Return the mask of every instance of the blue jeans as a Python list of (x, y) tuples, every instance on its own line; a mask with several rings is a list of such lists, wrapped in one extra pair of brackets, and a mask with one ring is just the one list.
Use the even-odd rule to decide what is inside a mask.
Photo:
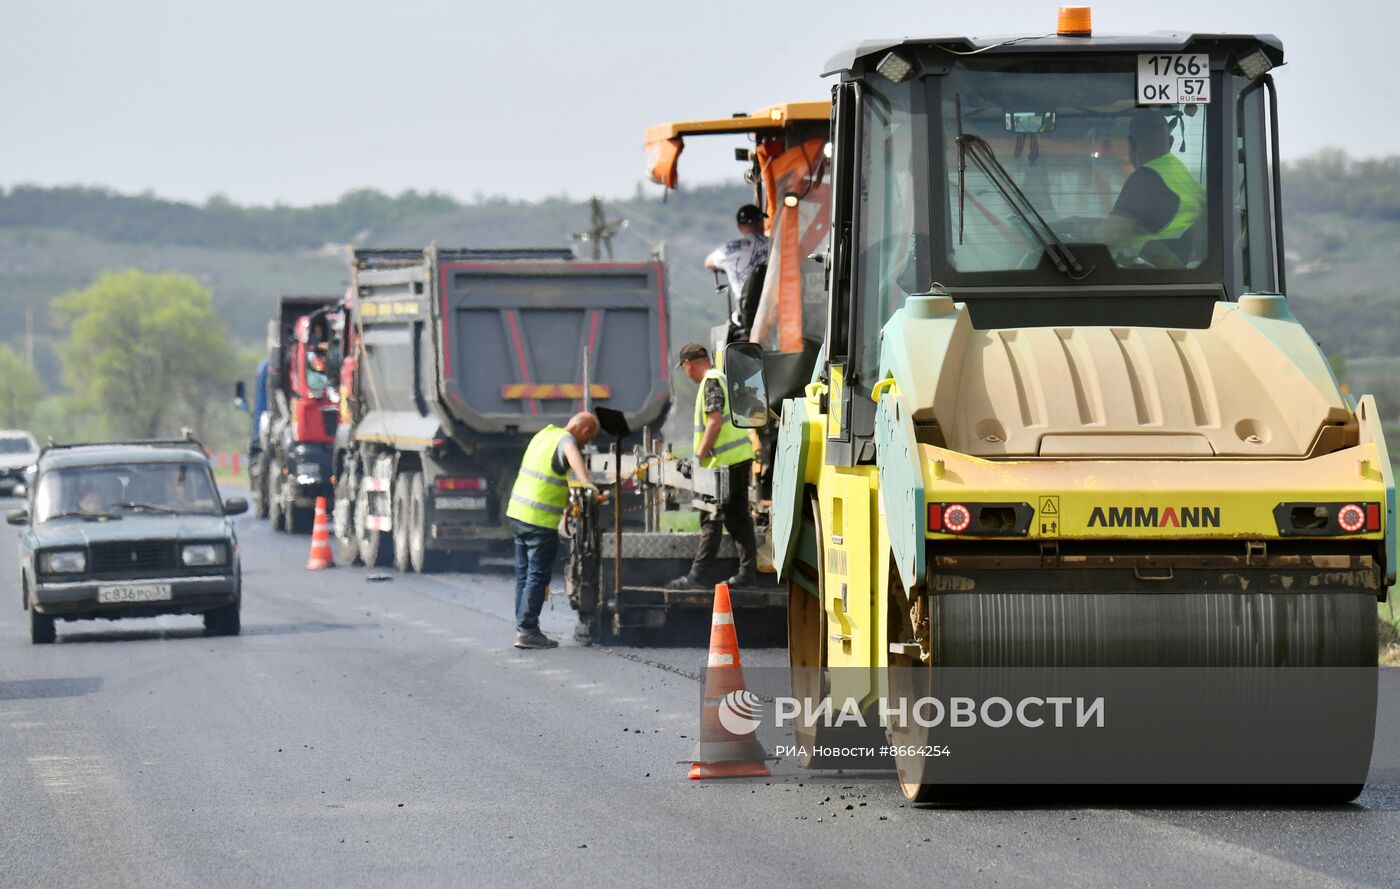
[(511, 519), (514, 534), (516, 619), (518, 632), (533, 632), (539, 630), (539, 617), (545, 598), (546, 589), (552, 577), (553, 564), (559, 547), (559, 538), (555, 528), (546, 528)]

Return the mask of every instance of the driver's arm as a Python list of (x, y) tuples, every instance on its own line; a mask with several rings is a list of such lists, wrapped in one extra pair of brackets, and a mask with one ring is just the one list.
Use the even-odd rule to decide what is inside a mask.
[(1095, 236), (1096, 241), (1105, 245), (1116, 255), (1130, 244), (1148, 234), (1141, 224), (1128, 215), (1112, 211), (1099, 227)]

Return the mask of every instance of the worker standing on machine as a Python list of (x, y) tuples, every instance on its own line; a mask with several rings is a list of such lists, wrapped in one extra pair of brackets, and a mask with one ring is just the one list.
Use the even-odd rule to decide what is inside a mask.
[(742, 301), (745, 285), (760, 266), (767, 266), (769, 242), (762, 232), (762, 213), (758, 207), (752, 204), (747, 204), (737, 209), (736, 220), (739, 237), (717, 247), (704, 260), (705, 268), (714, 271), (724, 271), (729, 284), (732, 320), (736, 325), (744, 326)]
[(507, 512), (514, 535), (517, 636), (514, 647), (525, 649), (552, 649), (559, 644), (540, 630), (539, 617), (545, 598), (559, 544), (558, 528), (568, 502), (569, 492), (567, 474), (570, 469), (582, 484), (592, 486), (591, 477), (580, 450), (595, 438), (599, 429), (598, 419), (591, 413), (582, 412), (573, 416), (563, 429), (550, 424), (536, 434), (528, 445), (513, 487)]
[(700, 545), (689, 572), (667, 585), (678, 590), (706, 586), (711, 564), (717, 556), (723, 528), (727, 528), (739, 554), (738, 572), (727, 581), (732, 586), (752, 585), (756, 580), (756, 538), (748, 500), (750, 478), (755, 452), (748, 433), (730, 424), (727, 385), (724, 374), (713, 366), (707, 348), (692, 341), (681, 348), (678, 364), (694, 382), (699, 383), (694, 414), (694, 455), (697, 463), (704, 468), (728, 468), (728, 493), (714, 514), (702, 514)]

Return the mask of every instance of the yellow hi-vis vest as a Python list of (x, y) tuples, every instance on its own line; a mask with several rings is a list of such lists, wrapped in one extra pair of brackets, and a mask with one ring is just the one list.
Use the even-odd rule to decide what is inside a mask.
[(712, 367), (704, 376), (696, 395), (694, 418), (693, 449), (698, 452), (702, 442), (707, 423), (704, 400), (704, 393), (707, 382), (713, 379), (718, 381), (724, 394), (723, 410), (725, 417), (709, 456), (700, 462), (703, 468), (712, 468), (734, 465), (754, 458), (754, 450), (746, 431), (736, 427), (730, 422), (728, 393), (726, 378), (719, 370)]
[(507, 516), (525, 523), (546, 528), (558, 527), (568, 500), (568, 484), (566, 475), (553, 471), (553, 458), (561, 441), (567, 433), (564, 429), (549, 425), (536, 434), (529, 443), (512, 489)]
[(1200, 217), (1205, 205), (1205, 190), (1183, 162), (1175, 155), (1169, 152), (1143, 165), (1156, 172), (1167, 186), (1180, 199), (1177, 212), (1164, 228), (1152, 234), (1146, 241), (1174, 237), (1189, 229)]

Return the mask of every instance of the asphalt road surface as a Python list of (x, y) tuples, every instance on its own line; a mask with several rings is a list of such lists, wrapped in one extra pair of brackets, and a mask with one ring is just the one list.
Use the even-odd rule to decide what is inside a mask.
[[(1314, 808), (1129, 806), (930, 809), (906, 807), (889, 774), (810, 774), (780, 762), (771, 779), (691, 783), (680, 764), (694, 744), (704, 650), (697, 645), (635, 650), (578, 647), (567, 639), (574, 620), (563, 600), (545, 608), (544, 628), (565, 637), (564, 647), (547, 653), (514, 651), (510, 571), (502, 562), (477, 575), (398, 576), (376, 583), (362, 567), (305, 573), (308, 539), (275, 534), (247, 516), (239, 519), (244, 565), (244, 634), (236, 638), (204, 638), (198, 617), (60, 624), (58, 645), (32, 647), (20, 607), (12, 528), (0, 538), (0, 886), (629, 885), (735, 887), (882, 885), (955, 886), (1396, 886), (1400, 879), (1400, 786), (1372, 784), (1354, 806)], [(745, 664), (783, 664), (781, 649), (746, 649)]]

